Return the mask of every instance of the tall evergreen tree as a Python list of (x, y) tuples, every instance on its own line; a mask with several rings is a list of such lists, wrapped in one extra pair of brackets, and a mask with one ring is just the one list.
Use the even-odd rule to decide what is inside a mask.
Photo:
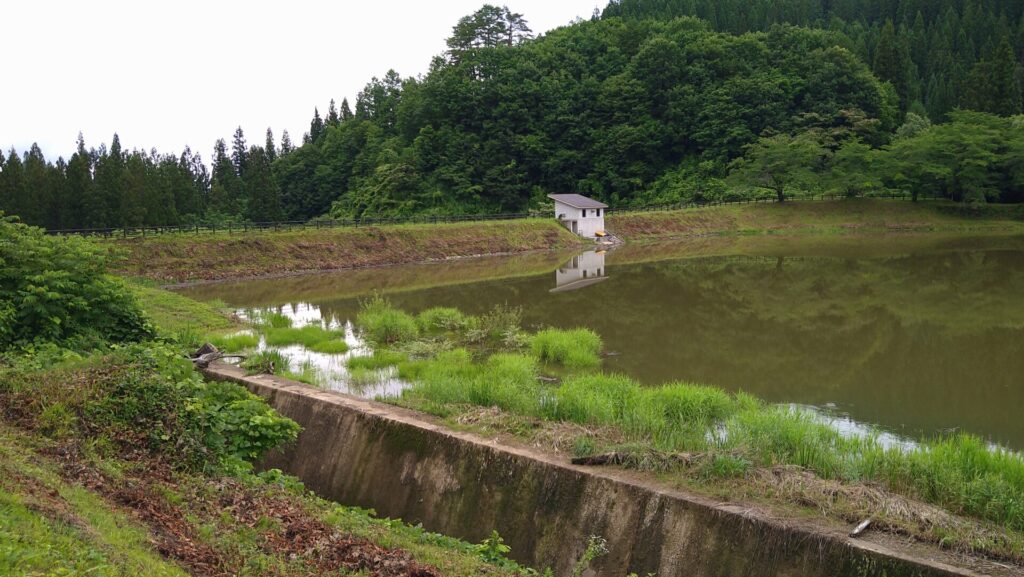
[(1020, 82), (1019, 81), (1017, 60), (1015, 56), (1013, 47), (1008, 36), (1004, 36), (995, 50), (991, 68), (992, 84), (991, 108), (987, 111), (1004, 116), (1009, 116), (1020, 114), (1022, 109)]
[(123, 175), (125, 162), (119, 136), (115, 133), (112, 138), (110, 149), (97, 160), (95, 171), (95, 184), (100, 191), (99, 195), (104, 199), (105, 219), (107, 226), (117, 226), (122, 224), (120, 205), (122, 198)]
[(350, 120), (354, 117), (352, 110), (346, 96), (342, 102), (340, 112), (341, 121), (344, 122)]
[(889, 19), (883, 27), (875, 49), (873, 70), (878, 77), (893, 84), (901, 98), (901, 109), (905, 111), (908, 104), (909, 94), (908, 64), (904, 57), (905, 48), (897, 38), (893, 22)]
[(287, 130), (284, 130), (282, 133), (280, 151), (280, 156), (285, 156), (291, 153), (295, 149), (291, 141), (290, 136)]
[(311, 122), (309, 134), (309, 138), (312, 143), (317, 143), (323, 134), (324, 130), (324, 123), (320, 116), (317, 108), (315, 107), (313, 120)]
[(330, 100), (327, 120), (326, 122), (327, 126), (337, 127), (340, 123), (340, 119), (336, 104), (333, 98)]
[(69, 160), (67, 170), (69, 215), (74, 221), (73, 226), (89, 228), (102, 227), (106, 226), (107, 207), (99, 195), (95, 195), (92, 178), (92, 155), (86, 150), (83, 135), (79, 132), (76, 151)]
[(272, 129), (268, 126), (266, 133), (265, 145), (264, 149), (268, 160), (272, 163), (276, 159), (278, 155)]
[(231, 159), (234, 166), (235, 172), (239, 177), (243, 177), (247, 166), (248, 151), (245, 136), (240, 125), (234, 133), (233, 138)]
[(48, 173), (49, 167), (41, 150), (37, 144), (33, 143), (24, 157), (24, 182), (26, 198), (26, 202), (21, 215), (26, 222), (39, 226), (45, 226), (47, 218), (46, 209), (49, 203), (50, 194)]
[(0, 173), (0, 200), (3, 204), (0, 207), (6, 214), (20, 216), (24, 213), (28, 203), (28, 195), (25, 187), (23, 162), (17, 151), (12, 147), (9, 152)]
[(209, 210), (222, 214), (235, 212), (237, 206), (236, 200), (238, 189), (238, 176), (234, 165), (227, 151), (227, 145), (223, 139), (218, 139), (215, 143), (212, 161), (210, 203)]
[(283, 217), (280, 190), (273, 176), (269, 160), (265, 152), (261, 147), (254, 146), (249, 150), (250, 166), (244, 178), (244, 184), (248, 195), (245, 216), (252, 221), (280, 221)]

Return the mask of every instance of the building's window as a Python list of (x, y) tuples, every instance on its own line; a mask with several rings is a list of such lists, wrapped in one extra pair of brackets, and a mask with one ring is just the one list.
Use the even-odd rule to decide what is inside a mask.
[(596, 217), (600, 217), (601, 215), (601, 209), (596, 209), (595, 215)]
[(586, 209), (582, 209), (581, 214), (581, 218), (586, 218), (587, 214), (587, 213)]

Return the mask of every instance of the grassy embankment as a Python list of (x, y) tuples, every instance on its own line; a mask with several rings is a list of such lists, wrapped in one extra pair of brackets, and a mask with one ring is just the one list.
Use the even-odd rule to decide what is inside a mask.
[(1024, 207), (1016, 205), (993, 205), (976, 208), (965, 208), (948, 201), (924, 201), (917, 203), (901, 200), (869, 199), (850, 199), (837, 201), (791, 201), (781, 204), (762, 204), (730, 205), (709, 208), (612, 215), (606, 220), (609, 230), (628, 240), (655, 240), (679, 237), (711, 235), (784, 234), (836, 234), (913, 231), (981, 232), (1007, 231), (1024, 232)]
[(127, 250), (128, 256), (119, 266), (119, 273), (126, 276), (142, 277), (166, 283), (287, 274), (308, 271), (322, 271), (419, 262), (483, 255), (513, 253), (578, 246), (580, 240), (552, 221), (544, 219), (431, 225), (426, 224), (253, 233), (229, 235), (225, 233), (197, 236), (179, 234), (115, 241), (116, 245)]
[[(404, 225), (359, 228), (205, 235), (171, 234), (163, 236), (111, 241), (128, 253), (118, 268), (119, 274), (170, 283), (218, 280), (424, 262), (471, 256), (513, 253), (585, 246), (583, 242), (547, 218), (479, 223)], [(988, 232), (1024, 232), (1024, 209), (1013, 206), (992, 206), (968, 210), (948, 202), (911, 203), (903, 200), (857, 199), (843, 201), (737, 205), (670, 211), (613, 215), (608, 218), (608, 228), (629, 242), (704, 236), (842, 234), (905, 231)]]
[(523, 570), (505, 559), (498, 540), (476, 546), (373, 515), (369, 512), (322, 500), (307, 492), (297, 480), (275, 471), (256, 475), (248, 463), (265, 450), (293, 437), (298, 426), (275, 415), (264, 403), (236, 385), (203, 383), (180, 355), (180, 337), (204, 331), (237, 331), (239, 323), (223, 316), (218, 308), (150, 287), (134, 286), (133, 290), (168, 344), (144, 343), (93, 353), (79, 353), (50, 348), (41, 353), (9, 351), (0, 356), (0, 575), (253, 575), (304, 576), (341, 573), (392, 577), (406, 575), (514, 575)]
[[(349, 367), (363, 371), (393, 371), (414, 385), (393, 402), (439, 416), (450, 426), (527, 442), (531, 446), (648, 472), (668, 483), (729, 500), (761, 502), (782, 511), (855, 523), (872, 516), (876, 529), (907, 535), (962, 552), (980, 554), (1024, 564), (1024, 460), (1014, 452), (991, 448), (981, 440), (966, 434), (928, 441), (911, 450), (883, 446), (874, 436), (849, 438), (806, 413), (773, 406), (745, 394), (731, 395), (717, 388), (682, 382), (647, 388), (627, 377), (600, 373), (601, 338), (587, 330), (545, 330), (532, 335), (520, 331), (516, 311), (500, 310), (482, 317), (465, 316), (455, 309), (431, 309), (414, 318), (378, 298), (366, 304), (357, 322), (364, 336), (376, 345), (374, 356), (350, 358)], [(557, 383), (545, 383), (542, 375), (557, 375)]]

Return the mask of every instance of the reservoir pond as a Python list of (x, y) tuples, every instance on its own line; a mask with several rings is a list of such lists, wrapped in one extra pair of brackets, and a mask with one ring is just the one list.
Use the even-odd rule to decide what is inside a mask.
[[(199, 300), (220, 300), (244, 314), (257, 310), (278, 310), (300, 323), (325, 321), (345, 329), (354, 354), (368, 354), (351, 325), (363, 299), (378, 292), (412, 314), (436, 306), (452, 306), (472, 315), (486, 313), (498, 304), (521, 308), (525, 329), (589, 327), (602, 336), (608, 353), (603, 370), (627, 374), (648, 385), (679, 381), (716, 385), (730, 391), (744, 391), (769, 401), (813, 408), (847, 428), (870, 424), (895, 439), (917, 439), (963, 430), (1018, 450), (1024, 449), (1024, 238), (1012, 236), (955, 236), (898, 234), (885, 236), (737, 237), (623, 246), (607, 252), (541, 253), (193, 286), (180, 291)], [(358, 390), (340, 379), (330, 386), (370, 396), (396, 393), (403, 385), (385, 374), (381, 381)], [(343, 375), (346, 356), (306, 355), (327, 373)]]

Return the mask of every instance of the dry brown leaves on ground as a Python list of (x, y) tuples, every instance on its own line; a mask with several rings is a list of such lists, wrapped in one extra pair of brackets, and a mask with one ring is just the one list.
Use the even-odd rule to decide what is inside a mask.
[[(193, 574), (205, 577), (220, 577), (238, 574), (245, 561), (236, 554), (220, 550), (200, 539), (196, 527), (187, 519), (188, 514), (221, 523), (230, 518), (232, 528), (248, 528), (258, 533), (263, 553), (287, 563), (289, 567), (303, 566), (299, 574), (310, 575), (339, 572), (360, 572), (377, 577), (439, 577), (439, 572), (432, 567), (417, 563), (407, 551), (383, 548), (365, 539), (345, 534), (309, 512), (298, 497), (263, 486), (248, 486), (233, 478), (218, 478), (207, 481), (207, 491), (182, 490), (175, 482), (175, 474), (167, 463), (150, 461), (137, 461), (124, 478), (112, 479), (85, 464), (74, 447), (63, 447), (49, 453), (60, 461), (65, 477), (94, 491), (129, 511), (146, 524), (160, 553), (179, 562)], [(165, 496), (170, 489), (185, 499), (181, 504), (171, 503)]]

